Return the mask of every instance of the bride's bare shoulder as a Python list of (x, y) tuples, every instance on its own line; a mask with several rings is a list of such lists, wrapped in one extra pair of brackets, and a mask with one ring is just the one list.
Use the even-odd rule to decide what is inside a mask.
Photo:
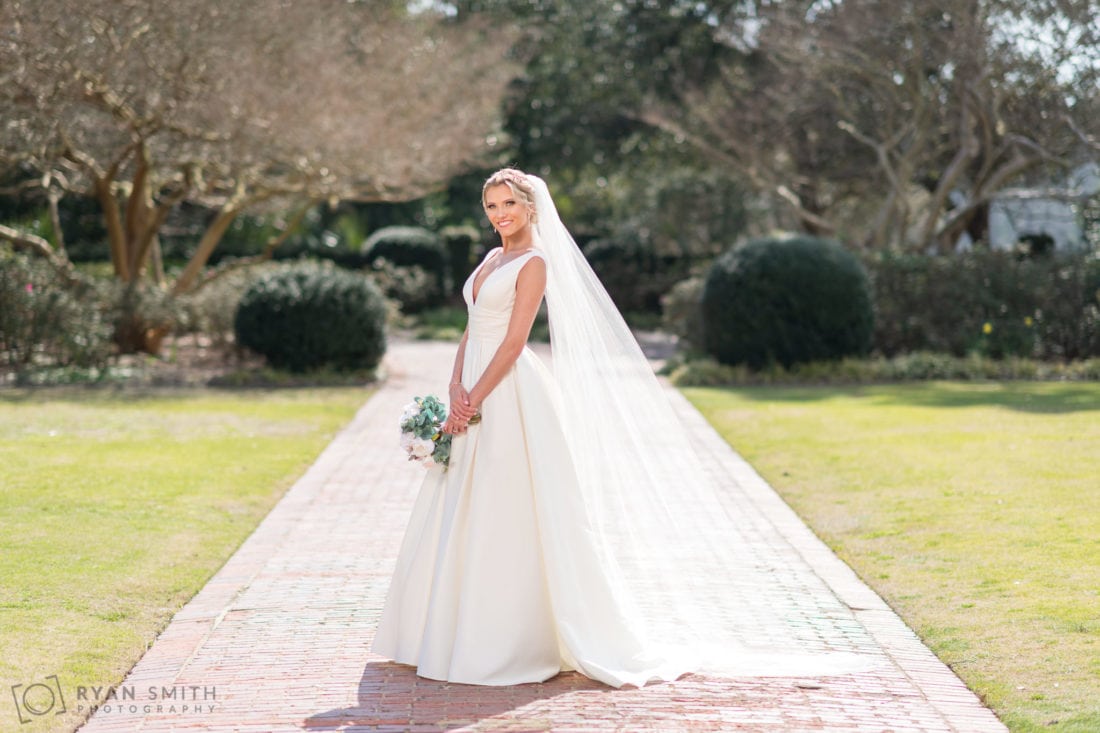
[(478, 263), (477, 268), (479, 269), (497, 256), (498, 253), (502, 251), (503, 247), (495, 247), (488, 250), (482, 258), (482, 260)]
[(540, 294), (545, 287), (547, 272), (546, 263), (541, 252), (536, 256), (530, 256), (520, 265), (519, 272), (517, 276), (517, 290), (523, 290), (529, 288), (537, 289)]

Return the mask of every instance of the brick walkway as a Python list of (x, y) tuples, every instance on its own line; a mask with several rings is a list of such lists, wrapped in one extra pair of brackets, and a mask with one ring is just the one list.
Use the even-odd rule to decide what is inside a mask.
[[(412, 668), (378, 659), (367, 651), (423, 469), (404, 460), (396, 444), (396, 418), (413, 394), (444, 394), (455, 348), (450, 343), (392, 343), (387, 360), (390, 378), (203, 589), (175, 617), (121, 685), (137, 695), (96, 711), (81, 732), (187, 730), (238, 731), (349, 730), (636, 731), (1004, 731), (1004, 727), (866, 586), (814, 536), (752, 469), (734, 453), (679, 393), (671, 394), (704, 448), (710, 469), (722, 475), (752, 564), (770, 574), (765, 587), (730, 589), (734, 621), (768, 636), (776, 619), (832, 648), (884, 656), (885, 664), (862, 674), (812, 679), (757, 678), (725, 679), (689, 675), (673, 683), (617, 691), (570, 672), (543, 683), (500, 688), (441, 683), (417, 677)], [(149, 686), (186, 692), (186, 700), (150, 700)]]

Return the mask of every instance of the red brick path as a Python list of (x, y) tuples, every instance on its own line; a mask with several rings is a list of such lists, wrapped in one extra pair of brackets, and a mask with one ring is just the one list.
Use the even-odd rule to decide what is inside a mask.
[[(81, 733), (142, 730), (281, 731), (303, 730), (390, 731), (480, 730), (505, 731), (1002, 731), (1006, 729), (869, 588), (826, 548), (675, 390), (671, 395), (705, 449), (710, 469), (721, 475), (746, 548), (746, 562), (765, 570), (767, 584), (731, 589), (731, 621), (762, 637), (777, 634), (776, 618), (784, 619), (782, 629), (825, 648), (879, 655), (886, 662), (868, 673), (812, 679), (720, 679), (691, 674), (673, 683), (617, 691), (572, 672), (543, 683), (501, 688), (441, 683), (417, 677), (413, 669), (374, 657), (367, 650), (423, 469), (403, 460), (397, 445), (396, 419), (413, 394), (444, 393), (455, 348), (448, 343), (392, 343), (387, 360), (390, 378), (205, 587), (175, 617), (121, 685), (136, 691), (136, 697), (96, 711)], [(150, 700), (149, 686), (185, 689), (187, 701)]]

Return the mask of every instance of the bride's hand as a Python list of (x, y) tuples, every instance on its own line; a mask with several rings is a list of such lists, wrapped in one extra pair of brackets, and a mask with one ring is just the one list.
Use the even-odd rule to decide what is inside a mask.
[(468, 420), (474, 414), (475, 410), (470, 403), (469, 393), (462, 384), (451, 385), (449, 394), (451, 407), (450, 413), (464, 422)]
[(441, 432), (445, 433), (456, 434), (463, 433), (466, 429), (466, 423), (452, 415), (449, 415), (442, 424), (440, 428)]

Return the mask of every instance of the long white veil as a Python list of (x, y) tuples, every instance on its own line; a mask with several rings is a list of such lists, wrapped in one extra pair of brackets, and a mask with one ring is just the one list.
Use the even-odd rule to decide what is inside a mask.
[(760, 631), (735, 620), (770, 613), (760, 599), (737, 594), (756, 594), (754, 583), (782, 583), (771, 570), (754, 569), (736, 518), (721, 498), (719, 486), (724, 477), (711, 476), (630, 329), (561, 220), (544, 180), (528, 174), (535, 191), (536, 220), (535, 245), (546, 255), (548, 275), (546, 293), (554, 376), (560, 390), (562, 419), (597, 545), (603, 549), (600, 560), (620, 605), (655, 648), (666, 647), (698, 669), (723, 674), (815, 675), (856, 671), (870, 666), (866, 657), (830, 653), (802, 628), (764, 638), (745, 638)]

